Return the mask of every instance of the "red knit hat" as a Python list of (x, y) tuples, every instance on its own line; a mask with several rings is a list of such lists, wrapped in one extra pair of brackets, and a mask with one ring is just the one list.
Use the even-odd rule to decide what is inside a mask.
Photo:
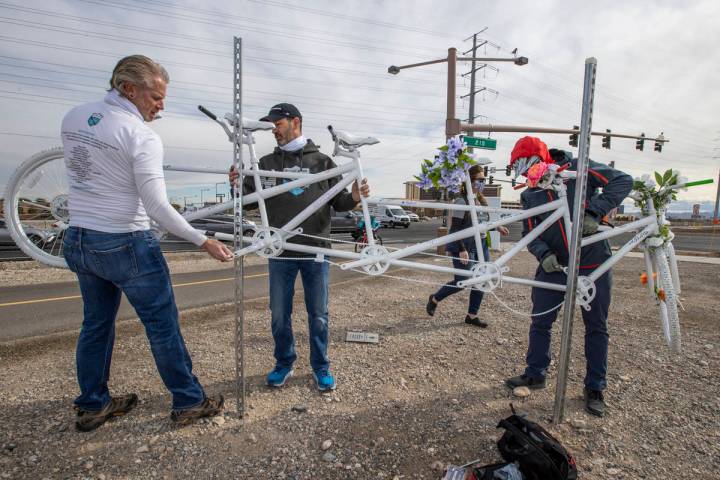
[(538, 156), (546, 163), (554, 163), (550, 155), (546, 144), (537, 137), (525, 136), (517, 141), (511, 153), (511, 158), (510, 165), (512, 166), (518, 158), (529, 158), (533, 156)]

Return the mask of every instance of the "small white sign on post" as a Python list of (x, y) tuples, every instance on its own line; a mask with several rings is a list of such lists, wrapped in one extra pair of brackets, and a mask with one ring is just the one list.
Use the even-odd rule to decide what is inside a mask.
[(379, 343), (379, 334), (375, 333), (359, 332), (352, 332), (348, 331), (346, 335), (346, 341), (348, 342), (371, 343), (375, 344)]

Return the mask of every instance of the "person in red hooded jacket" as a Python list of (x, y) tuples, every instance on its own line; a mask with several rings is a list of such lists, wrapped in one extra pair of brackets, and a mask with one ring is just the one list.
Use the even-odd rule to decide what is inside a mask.
[[(582, 310), (585, 332), (585, 346), (586, 368), (584, 396), (586, 408), (592, 415), (603, 416), (605, 408), (603, 394), (606, 384), (608, 340), (607, 319), (611, 298), (612, 276), (610, 270), (595, 281), (596, 293), (589, 311)], [(545, 388), (545, 380), (550, 362), (550, 345), (552, 324), (556, 320), (559, 309), (550, 310), (564, 300), (564, 292), (534, 287), (531, 296), (533, 305), (525, 372), (520, 375), (507, 379), (506, 384), (510, 387), (526, 386), (532, 389)], [(583, 236), (595, 233), (602, 218), (622, 203), (632, 188), (633, 180), (631, 176), (600, 163), (589, 160), (588, 181), (584, 206)], [(528, 249), (537, 259), (539, 263), (534, 280), (565, 285), (568, 279), (563, 269), (568, 265), (569, 254), (567, 233), (563, 223), (560, 219), (528, 245)], [(569, 152), (556, 149), (548, 150), (547, 145), (538, 138), (526, 136), (517, 142), (511, 154), (511, 164), (516, 176), (534, 177), (532, 169), (537, 170), (540, 163), (555, 163), (561, 166), (569, 164), (569, 170), (577, 170), (577, 159)], [(580, 275), (588, 275), (612, 255), (609, 243), (605, 240), (581, 248), (580, 265)], [(531, 185), (521, 193), (522, 209), (529, 209), (558, 199), (557, 192)], [(546, 212), (523, 221), (523, 237), (527, 234), (553, 212)], [(575, 194), (575, 179), (566, 183), (571, 220), (574, 216), (572, 200)]]

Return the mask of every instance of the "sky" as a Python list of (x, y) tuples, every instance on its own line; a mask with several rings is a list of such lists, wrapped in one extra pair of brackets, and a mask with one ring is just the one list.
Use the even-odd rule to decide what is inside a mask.
[[(467, 38), (482, 30), (479, 38), (490, 42), (477, 55), (509, 58), (513, 49), (530, 60), (527, 66), (496, 63), (478, 72), (477, 88), (488, 88), (475, 99), (476, 122), (558, 128), (579, 126), (585, 58), (596, 57), (598, 66), (592, 129), (652, 137), (662, 132), (669, 141), (658, 154), (649, 141), (642, 152), (636, 150), (634, 140), (613, 139), (611, 150), (601, 148), (599, 136), (591, 139), (591, 159), (610, 163), (634, 176), (675, 167), (690, 179), (717, 178), (720, 165), (720, 99), (715, 90), (720, 83), (720, 28), (720, 1), (506, 1), (346, 1), (243, 0), (208, 2), (157, 0), (0, 0), (0, 192), (19, 163), (38, 151), (60, 145), (59, 127), (64, 114), (75, 105), (102, 99), (116, 61), (129, 54), (144, 54), (164, 65), (171, 76), (163, 118), (149, 124), (164, 139), (166, 164), (225, 168), (232, 163), (232, 147), (222, 130), (196, 109), (199, 103), (220, 115), (232, 111), (233, 36), (243, 39), (242, 82), (243, 116), (257, 119), (278, 102), (293, 102), (303, 114), (304, 133), (330, 155), (332, 144), (326, 126), (381, 139), (381, 143), (361, 149), (364, 170), (375, 196), (403, 197), (405, 181), (412, 180), (424, 158), (430, 158), (445, 139), (446, 64), (402, 70), (399, 75), (388, 75), (387, 67), (444, 58), (450, 46), (462, 53), (473, 46)], [(190, 195), (189, 203), (227, 191), (224, 175), (167, 172), (168, 195), (174, 199)], [(480, 152), (498, 168), (495, 178), (502, 179), (512, 146), (522, 133), (494, 133), (498, 150)], [(456, 100), (458, 115), (467, 118), (469, 85), (468, 64), (458, 63)], [(679, 199), (694, 202), (715, 200), (716, 184), (682, 191)], [(549, 146), (571, 150), (567, 135), (538, 134)], [(257, 153), (269, 153), (275, 144), (271, 133), (257, 133)], [(503, 199), (518, 199), (518, 192), (504, 187)]]

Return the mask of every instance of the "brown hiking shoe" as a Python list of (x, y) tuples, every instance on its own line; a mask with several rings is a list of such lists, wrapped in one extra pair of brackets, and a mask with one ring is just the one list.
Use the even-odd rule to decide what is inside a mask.
[(211, 417), (217, 415), (223, 410), (224, 402), (224, 398), (221, 394), (216, 397), (206, 397), (202, 403), (198, 406), (183, 410), (173, 410), (171, 414), (171, 419), (179, 425), (186, 425), (198, 419), (206, 417)]
[(90, 411), (75, 407), (77, 412), (76, 421), (76, 430), (84, 432), (94, 430), (106, 422), (110, 418), (123, 415), (131, 411), (137, 405), (138, 397), (136, 394), (128, 394), (116, 397), (111, 397), (110, 401), (103, 409), (96, 411)]

